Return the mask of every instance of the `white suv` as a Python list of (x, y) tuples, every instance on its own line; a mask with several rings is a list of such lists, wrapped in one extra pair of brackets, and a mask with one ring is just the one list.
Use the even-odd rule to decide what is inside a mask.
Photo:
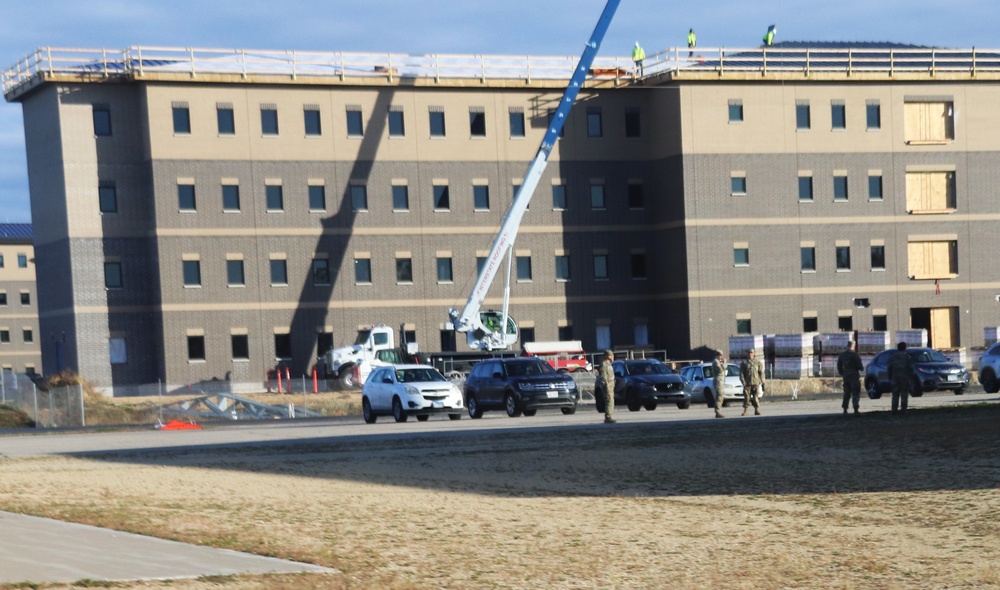
[(415, 415), (419, 421), (425, 421), (433, 414), (447, 414), (451, 420), (459, 420), (464, 409), (462, 391), (435, 368), (425, 365), (409, 365), (378, 366), (371, 372), (362, 389), (362, 406), (364, 418), (367, 423), (375, 423), (379, 415), (392, 415), (396, 422), (405, 422), (410, 415)]
[(982, 385), (986, 393), (997, 393), (1000, 389), (1000, 354), (1000, 341), (989, 347), (980, 360), (978, 380)]

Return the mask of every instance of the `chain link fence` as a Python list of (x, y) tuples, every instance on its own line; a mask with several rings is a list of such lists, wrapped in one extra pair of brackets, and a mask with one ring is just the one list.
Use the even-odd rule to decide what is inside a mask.
[(83, 386), (79, 384), (45, 390), (38, 388), (35, 382), (26, 374), (7, 372), (3, 372), (0, 378), (0, 404), (21, 410), (33, 420), (37, 428), (78, 427), (86, 426)]

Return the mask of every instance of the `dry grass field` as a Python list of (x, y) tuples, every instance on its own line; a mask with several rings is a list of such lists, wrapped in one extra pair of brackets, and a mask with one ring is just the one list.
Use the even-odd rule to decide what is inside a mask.
[(904, 419), (873, 412), (859, 417), (833, 416), (575, 426), (466, 433), (443, 433), (374, 438), (358, 447), (357, 439), (245, 448), (187, 449), (92, 456), (0, 460), (0, 509), (84, 523), (335, 567), (343, 574), (212, 578), (142, 583), (142, 587), (189, 590), (210, 588), (459, 589), (519, 589), (800, 588), (805, 589), (1000, 588), (1000, 404), (912, 410)]

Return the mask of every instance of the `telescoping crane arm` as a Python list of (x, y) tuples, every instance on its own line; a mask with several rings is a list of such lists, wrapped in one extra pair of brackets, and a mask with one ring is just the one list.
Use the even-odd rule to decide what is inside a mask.
[[(504, 348), (517, 341), (517, 325), (508, 315), (510, 269), (512, 250), (523, 216), (545, 169), (551, 152), (594, 60), (616, 10), (621, 0), (609, 0), (587, 44), (544, 136), (538, 152), (529, 165), (520, 187), (507, 212), (463, 311), (452, 308), (449, 315), (452, 323), (457, 331), (466, 332), (469, 347), (487, 350)], [(504, 256), (507, 260), (507, 276), (504, 292), (504, 303), (502, 312), (480, 310)]]

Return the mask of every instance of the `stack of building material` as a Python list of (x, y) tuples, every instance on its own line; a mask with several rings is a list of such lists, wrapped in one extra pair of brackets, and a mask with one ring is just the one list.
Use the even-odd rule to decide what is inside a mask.
[(928, 343), (927, 333), (927, 329), (911, 330), (898, 330), (896, 333), (896, 343), (902, 342), (906, 342), (908, 347), (927, 347)]
[(859, 332), (857, 336), (858, 337), (857, 350), (862, 359), (863, 364), (867, 367), (878, 353), (891, 347), (890, 333), (887, 331), (873, 331), (869, 332)]
[(729, 336), (729, 359), (736, 361), (747, 358), (750, 350), (754, 350), (756, 357), (763, 360), (764, 356), (764, 335), (741, 335), (739, 336)]
[(837, 332), (820, 334), (816, 336), (816, 346), (819, 370), (817, 374), (823, 377), (835, 377), (839, 376), (837, 372), (837, 362), (840, 354), (846, 350), (851, 340), (852, 332)]
[(813, 375), (814, 333), (803, 333), (797, 334), (775, 335), (775, 353), (773, 377), (780, 379), (798, 379)]

